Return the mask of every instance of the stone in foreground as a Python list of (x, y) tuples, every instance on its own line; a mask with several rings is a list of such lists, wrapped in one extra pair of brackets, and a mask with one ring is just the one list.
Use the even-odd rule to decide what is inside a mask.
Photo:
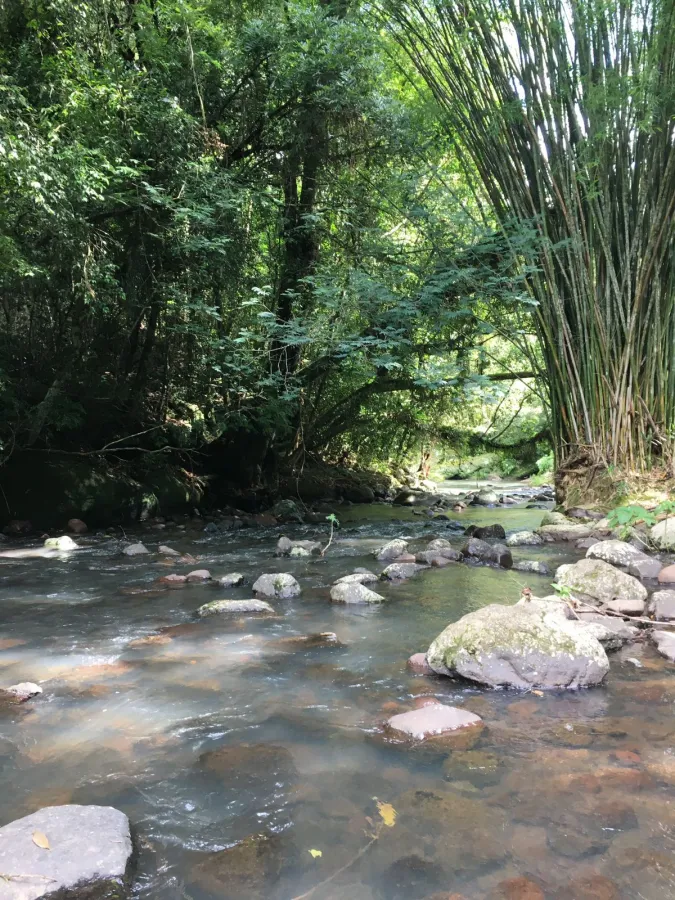
[(334, 585), (331, 589), (330, 594), (330, 598), (333, 602), (349, 604), (371, 604), (383, 602), (384, 598), (380, 595), (359, 583), (340, 583)]
[(254, 599), (247, 600), (222, 600), (212, 601), (200, 607), (197, 611), (197, 615), (201, 618), (219, 614), (275, 614), (275, 611), (271, 605), (265, 601)]
[[(120, 900), (128, 896), (128, 879), (132, 849), (129, 821), (126, 815), (113, 807), (66, 805), (45, 808), (0, 828), (0, 900), (33, 900), (56, 897), (77, 900), (94, 897), (98, 900)], [(33, 839), (36, 832), (47, 838), (49, 850), (39, 846)]]
[(276, 574), (265, 574), (259, 577), (253, 584), (253, 591), (267, 597), (274, 597), (280, 599), (286, 599), (298, 596), (301, 592), (300, 586), (296, 579), (289, 573), (280, 573)]
[(440, 703), (433, 703), (418, 709), (396, 715), (390, 718), (386, 724), (386, 729), (394, 736), (421, 741), (450, 732), (467, 729), (483, 729), (483, 722), (481, 718), (467, 710), (445, 705)]
[(580, 688), (599, 684), (608, 672), (609, 664), (605, 650), (596, 638), (567, 618), (562, 603), (534, 600), (517, 606), (491, 605), (468, 614), (446, 628), (432, 643), (427, 652), (427, 662), (437, 674), (463, 677), (492, 687), (529, 688)]
[(556, 573), (556, 581), (569, 589), (581, 599), (587, 598), (592, 602), (604, 604), (613, 611), (628, 615), (641, 614), (644, 609), (644, 603), (647, 597), (647, 590), (637, 579), (621, 571), (603, 560), (586, 558), (573, 565), (564, 565), (559, 567)]

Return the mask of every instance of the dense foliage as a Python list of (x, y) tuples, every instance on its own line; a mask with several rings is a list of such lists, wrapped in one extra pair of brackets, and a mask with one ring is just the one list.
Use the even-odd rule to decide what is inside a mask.
[(536, 270), (536, 229), (523, 222), (501, 229), (482, 199), (431, 92), (387, 33), (378, 34), (361, 9), (339, 2), (188, 2), (184, 0), (5, 0), (0, 6), (0, 441), (3, 458), (26, 449), (124, 455), (128, 448), (200, 447), (214, 440), (250, 480), (282, 464), (301, 466), (314, 457), (373, 463), (412, 454), (437, 441), (470, 453), (540, 440), (546, 429), (547, 386), (531, 376), (542, 371), (528, 280)]

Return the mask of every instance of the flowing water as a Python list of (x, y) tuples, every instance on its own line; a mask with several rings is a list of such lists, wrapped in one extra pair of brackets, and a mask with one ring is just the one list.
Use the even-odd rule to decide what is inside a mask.
[[(316, 900), (401, 900), (458, 895), (472, 900), (494, 897), (567, 900), (675, 897), (675, 753), (675, 668), (642, 643), (615, 653), (605, 686), (577, 693), (490, 692), (446, 679), (412, 675), (405, 666), (408, 655), (425, 648), (448, 623), (489, 602), (514, 603), (526, 583), (537, 593), (547, 592), (551, 578), (457, 564), (424, 572), (404, 584), (377, 586), (388, 602), (374, 608), (346, 608), (329, 603), (332, 580), (362, 565), (380, 571), (371, 550), (393, 536), (408, 535), (421, 547), (433, 536), (453, 536), (446, 526), (391, 507), (363, 507), (342, 512), (343, 526), (326, 559), (279, 560), (272, 555), (279, 530), (255, 530), (206, 536), (195, 527), (141, 532), (150, 549), (166, 543), (197, 558), (198, 564), (168, 563), (159, 555), (125, 559), (103, 537), (81, 541), (88, 549), (60, 559), (5, 561), (1, 565), (0, 682), (39, 681), (45, 693), (13, 710), (0, 710), (0, 825), (54, 803), (93, 803), (117, 806), (131, 817), (139, 849), (132, 895), (139, 900), (232, 900), (289, 900), (306, 894)], [(303, 586), (300, 598), (275, 602), (275, 618), (217, 616), (196, 622), (194, 610), (209, 599), (250, 597), (250, 586), (227, 590), (203, 584), (158, 591), (156, 577), (208, 567), (215, 577), (238, 570), (250, 580), (263, 572), (291, 571)], [(383, 720), (431, 697), (481, 714), (488, 726), (472, 750), (441, 752), (387, 744), (380, 731)], [(536, 527), (542, 512), (521, 508), (469, 509), (461, 523), (500, 521), (507, 530)], [(516, 550), (517, 557), (544, 559), (552, 566), (576, 557), (574, 549), (551, 547)], [(288, 637), (334, 631), (342, 645), (305, 647)], [(293, 537), (311, 537), (316, 528), (284, 528)]]

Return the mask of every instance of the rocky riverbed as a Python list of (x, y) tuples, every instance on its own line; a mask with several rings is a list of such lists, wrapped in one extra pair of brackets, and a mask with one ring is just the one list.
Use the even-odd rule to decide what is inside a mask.
[[(675, 894), (672, 832), (675, 825), (675, 667), (656, 644), (668, 645), (668, 622), (658, 628), (667, 638), (647, 639), (647, 624), (607, 648), (608, 669), (593, 687), (571, 691), (524, 683), (515, 690), (491, 690), (479, 682), (423, 673), (427, 649), (446, 627), (495, 604), (501, 607), (552, 593), (550, 583), (589, 554), (575, 534), (554, 543), (539, 529), (545, 512), (514, 492), (517, 503), (467, 507), (442, 519), (417, 506), (355, 506), (337, 510), (342, 526), (324, 558), (309, 543), (299, 555), (278, 539), (327, 543), (327, 527), (294, 525), (233, 531), (206, 529), (198, 518), (176, 525), (152, 522), (126, 539), (77, 535), (78, 549), (0, 559), (3, 616), (0, 626), (0, 686), (35, 683), (43, 693), (0, 702), (0, 826), (49, 807), (114, 807), (129, 818), (138, 851), (129, 888), (134, 898), (290, 900), (308, 894), (316, 900), (498, 900), (633, 898), (660, 900)], [(48, 889), (46, 870), (20, 871), (3, 859), (0, 898), (42, 897)], [(646, 587), (640, 619), (669, 608), (666, 585), (653, 578), (635, 582)], [(346, 602), (333, 596), (337, 581), (347, 575), (361, 576), (341, 583), (380, 595), (378, 602)], [(59, 851), (60, 832), (46, 819), (29, 825), (51, 843), (49, 851), (34, 843), (31, 855)], [(489, 559), (462, 553), (470, 540), (505, 547)], [(605, 604), (569, 576), (583, 604)], [(503, 527), (483, 536), (463, 534), (470, 525)], [(539, 562), (551, 575), (517, 569), (522, 561)], [(394, 540), (406, 542), (399, 554), (376, 558)], [(600, 561), (628, 577), (634, 554), (626, 565)], [(422, 652), (419, 669), (406, 664), (414, 652)], [(224, 607), (198, 617), (197, 611), (213, 604)], [(509, 540), (523, 531), (542, 539)], [(149, 552), (122, 553), (136, 543)]]

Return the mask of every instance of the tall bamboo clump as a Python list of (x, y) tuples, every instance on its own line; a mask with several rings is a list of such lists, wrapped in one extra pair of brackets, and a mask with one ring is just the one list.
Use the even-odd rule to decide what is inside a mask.
[(658, 463), (673, 469), (675, 431), (675, 0), (383, 0), (382, 15), (440, 102), (460, 152), (480, 180), (496, 217), (505, 227), (513, 220), (536, 224), (538, 269), (529, 277), (549, 381), (553, 434), (559, 467), (611, 465), (641, 473)]

